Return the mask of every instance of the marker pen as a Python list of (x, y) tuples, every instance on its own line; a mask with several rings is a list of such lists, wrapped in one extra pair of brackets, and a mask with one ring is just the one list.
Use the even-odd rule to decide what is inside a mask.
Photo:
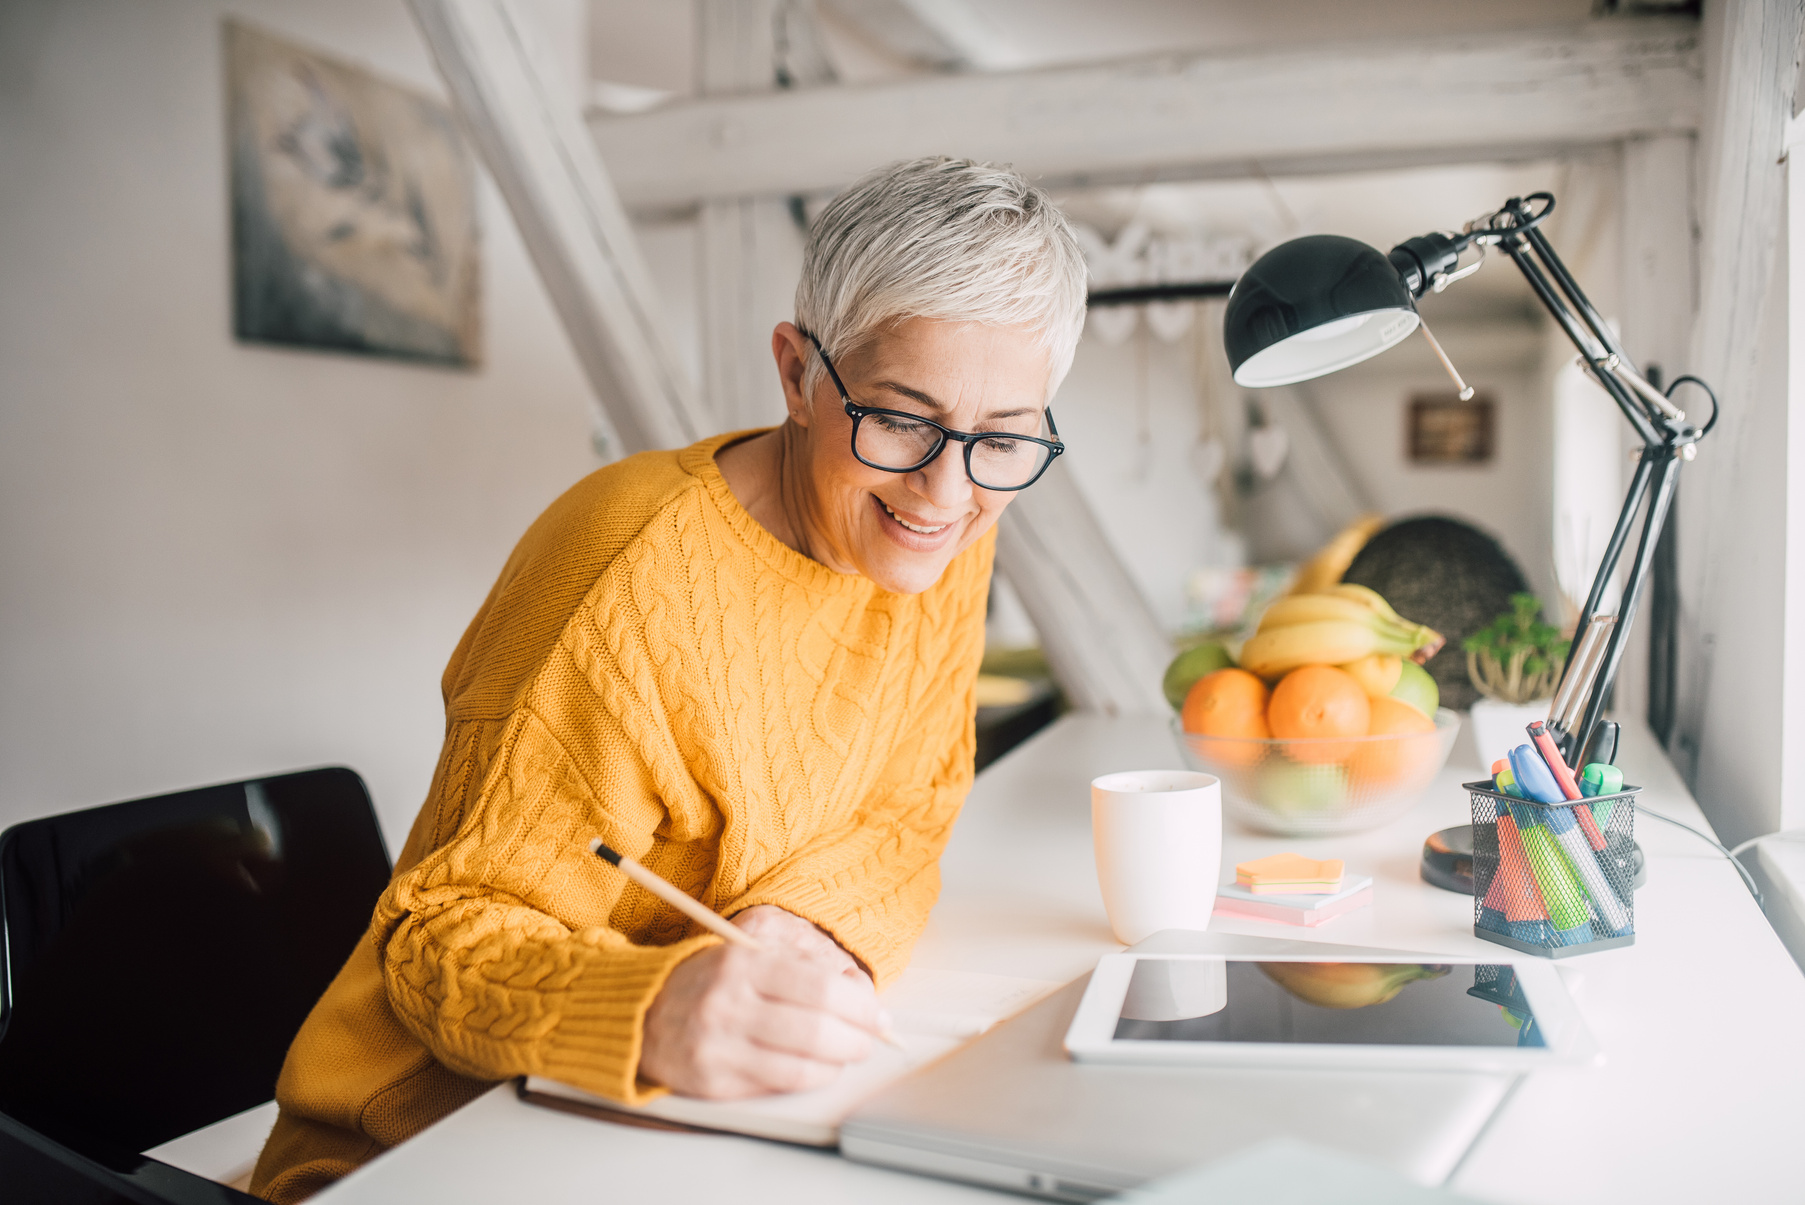
[(1536, 821), (1536, 813), (1551, 809), (1533, 809), (1525, 805), (1511, 805), (1510, 811), (1521, 839), (1523, 848), (1555, 930), (1556, 945), (1577, 945), (1595, 940), (1584, 888), (1575, 877), (1553, 836), (1546, 827)]
[(1630, 918), (1600, 867), (1596, 856), (1580, 827), (1576, 813), (1584, 812), (1589, 820), (1589, 810), (1576, 807), (1552, 807), (1545, 810), (1544, 822), (1578, 877), (1606, 925), (1616, 934), (1629, 930)]
[[(1573, 801), (1583, 798), (1580, 787), (1543, 722), (1534, 720), (1527, 727), (1527, 731), (1541, 759), (1547, 766), (1566, 800)], [(1594, 852), (1603, 852), (1607, 843), (1598, 829), (1589, 809), (1577, 810), (1576, 818)]]
[(1509, 755), (1510, 766), (1517, 784), (1528, 799), (1541, 803), (1556, 803), (1565, 801), (1565, 797), (1552, 773), (1532, 746), (1525, 744), (1514, 748)]
[(1497, 819), (1499, 866), (1483, 905), (1486, 910), (1495, 912), (1502, 923), (1487, 926), (1507, 933), (1516, 940), (1540, 946), (1554, 944), (1547, 909), (1538, 889), (1515, 823), (1509, 812), (1502, 812)]

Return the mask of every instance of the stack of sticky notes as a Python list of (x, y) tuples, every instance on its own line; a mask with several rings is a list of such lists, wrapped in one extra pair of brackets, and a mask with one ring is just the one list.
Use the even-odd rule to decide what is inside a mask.
[(1339, 892), (1344, 872), (1344, 863), (1341, 859), (1314, 860), (1292, 853), (1282, 853), (1236, 865), (1236, 884), (1256, 895), (1333, 894)]
[(1315, 860), (1291, 852), (1237, 864), (1235, 882), (1221, 887), (1215, 906), (1216, 913), (1311, 927), (1369, 904), (1373, 895), (1371, 876), (1346, 876), (1340, 859)]

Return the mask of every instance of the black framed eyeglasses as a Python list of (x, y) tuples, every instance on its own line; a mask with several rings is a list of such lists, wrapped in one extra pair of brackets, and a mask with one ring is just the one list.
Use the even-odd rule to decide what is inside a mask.
[(1051, 440), (1012, 432), (961, 432), (908, 412), (859, 405), (853, 401), (819, 340), (811, 333), (803, 331), (817, 350), (852, 420), (852, 451), (858, 460), (869, 467), (893, 473), (909, 473), (923, 469), (938, 458), (950, 440), (963, 444), (966, 472), (973, 485), (990, 491), (1019, 491), (1033, 484), (1064, 450), (1049, 408), (1043, 410)]

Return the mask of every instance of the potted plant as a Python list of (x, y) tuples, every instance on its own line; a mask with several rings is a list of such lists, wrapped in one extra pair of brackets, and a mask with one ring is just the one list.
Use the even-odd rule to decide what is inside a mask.
[(1470, 680), (1483, 697), (1470, 709), (1472, 728), (1482, 763), (1488, 766), (1528, 739), (1525, 730), (1530, 721), (1545, 720), (1570, 647), (1557, 628), (1541, 620), (1541, 602), (1532, 594), (1515, 594), (1511, 598), (1512, 610), (1464, 641)]

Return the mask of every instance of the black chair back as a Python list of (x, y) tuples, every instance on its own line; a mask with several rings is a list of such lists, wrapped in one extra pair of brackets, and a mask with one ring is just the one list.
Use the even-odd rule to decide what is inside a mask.
[(360, 939), (391, 866), (364, 784), (350, 769), (326, 768), (187, 791), (25, 822), (0, 836), (0, 1112), (109, 1167), (132, 1167), (137, 1153), (270, 1099), (287, 1049), (304, 1018)]

